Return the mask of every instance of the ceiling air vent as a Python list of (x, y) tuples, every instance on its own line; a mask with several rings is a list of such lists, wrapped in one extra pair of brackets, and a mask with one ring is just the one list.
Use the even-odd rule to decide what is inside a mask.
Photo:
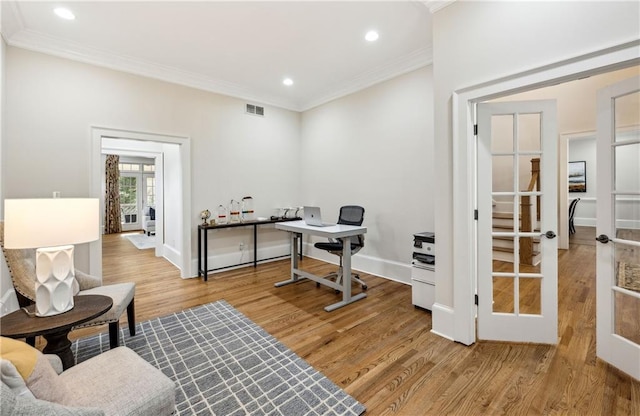
[(246, 104), (246, 113), (249, 114), (259, 116), (264, 116), (264, 107), (259, 106), (250, 104)]

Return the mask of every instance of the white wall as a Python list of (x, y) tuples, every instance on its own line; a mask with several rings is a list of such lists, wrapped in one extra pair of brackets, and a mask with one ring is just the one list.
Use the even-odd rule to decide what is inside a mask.
[[(340, 206), (350, 204), (362, 205), (366, 209), (364, 225), (368, 227), (364, 249), (352, 260), (355, 268), (410, 283), (410, 265), (414, 232), (434, 231), (434, 185), (438, 178), (434, 177), (433, 160), (433, 80), (431, 67), (425, 67), (303, 113), (302, 124), (302, 137), (301, 204), (322, 206), (323, 220), (336, 221)], [(312, 255), (336, 262), (336, 257), (313, 250)]]
[[(11, 156), (1, 168), (6, 181), (6, 198), (49, 196), (52, 190), (60, 190), (65, 197), (86, 196), (90, 189), (91, 126), (187, 137), (191, 140), (192, 212), (188, 213), (192, 226), (192, 265), (197, 257), (196, 226), (199, 212), (206, 208), (214, 213), (218, 205), (251, 195), (258, 216), (271, 216), (275, 208), (308, 204), (320, 204), (328, 218), (337, 216), (339, 206), (353, 203), (365, 205), (368, 232), (365, 249), (354, 260), (354, 267), (408, 283), (413, 233), (434, 230), (434, 213), (432, 71), (430, 67), (420, 69), (301, 114), (267, 106), (265, 118), (245, 115), (245, 101), (15, 48), (9, 47), (7, 51), (8, 101), (7, 134), (2, 143)], [(252, 237), (249, 228), (217, 230), (209, 234), (209, 267), (218, 267), (249, 260), (252, 248)], [(259, 230), (259, 258), (288, 253), (288, 241), (285, 234), (270, 227)], [(82, 257), (75, 264), (81, 269), (87, 261), (88, 251), (77, 250)], [(164, 219), (180, 224), (168, 205)], [(172, 171), (165, 171), (165, 189), (171, 188)], [(179, 249), (167, 234), (167, 244)], [(244, 243), (245, 250), (238, 250), (239, 242)], [(182, 200), (172, 196), (167, 202)]]
[[(436, 303), (453, 308), (454, 291), (452, 271), (454, 262), (469, 262), (469, 259), (458, 256), (449, 237), (453, 230), (453, 137), (451, 112), (453, 92), (470, 87), (637, 39), (640, 25), (640, 4), (633, 2), (456, 2), (435, 13), (434, 18), (435, 157), (435, 168), (438, 175), (436, 190), (436, 235), (438, 239), (438, 266), (436, 270)], [(438, 318), (434, 313), (434, 327), (439, 326)]]
[[(191, 203), (193, 211), (184, 213), (191, 218), (192, 264), (196, 261), (196, 226), (199, 222), (198, 213), (205, 208), (212, 210), (219, 204), (248, 195), (253, 196), (257, 215), (269, 216), (275, 207), (291, 204), (298, 199), (300, 113), (265, 106), (265, 118), (245, 115), (245, 101), (12, 47), (6, 50), (7, 101), (2, 174), (5, 186), (4, 197), (11, 198), (50, 196), (53, 190), (61, 191), (64, 197), (86, 196), (90, 193), (91, 173), (91, 126), (187, 137), (191, 139)], [(249, 240), (250, 232), (235, 231), (224, 233), (224, 241)], [(263, 239), (261, 245), (285, 245), (287, 240), (285, 233), (277, 232), (272, 241)], [(75, 260), (79, 269), (87, 266), (88, 249)], [(210, 253), (223, 254), (225, 247), (219, 247)], [(233, 244), (234, 256), (238, 245)]]

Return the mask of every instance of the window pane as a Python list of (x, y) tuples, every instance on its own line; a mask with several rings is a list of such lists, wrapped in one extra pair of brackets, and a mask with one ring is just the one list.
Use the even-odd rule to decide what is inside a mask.
[(630, 94), (616, 98), (614, 106), (615, 110), (615, 116), (616, 136), (615, 141), (623, 141), (629, 139), (624, 132), (625, 127), (640, 125), (640, 92), (635, 92)]
[(492, 192), (515, 192), (514, 175), (513, 176), (514, 164), (514, 156), (492, 156)]
[(640, 192), (640, 143), (635, 143), (616, 146), (614, 151), (615, 171), (615, 182), (614, 189), (618, 191), (635, 193)]
[(541, 314), (541, 278), (519, 278), (519, 293), (520, 297), (519, 308), (519, 312), (523, 314), (534, 314), (538, 315)]
[(513, 115), (509, 114), (510, 115), (494, 115), (491, 119), (491, 149), (492, 153), (511, 153), (514, 151), (513, 144), (513, 127), (514, 129)]
[(527, 151), (541, 151), (541, 121), (539, 113), (533, 113), (531, 114), (520, 114), (518, 117), (518, 144), (520, 152)]

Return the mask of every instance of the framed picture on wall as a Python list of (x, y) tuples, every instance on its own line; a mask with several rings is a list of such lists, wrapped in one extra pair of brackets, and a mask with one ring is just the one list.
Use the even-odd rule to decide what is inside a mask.
[(573, 161), (569, 163), (568, 170), (569, 192), (587, 192), (586, 169), (586, 161)]

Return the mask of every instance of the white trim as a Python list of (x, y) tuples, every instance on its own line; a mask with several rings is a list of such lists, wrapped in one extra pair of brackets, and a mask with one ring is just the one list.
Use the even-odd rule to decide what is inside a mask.
[[(193, 227), (189, 213), (191, 212), (191, 165), (190, 141), (189, 137), (167, 135), (91, 126), (90, 130), (91, 144), (91, 176), (90, 197), (100, 198), (102, 211), (104, 207), (104, 197), (101, 184), (102, 170), (101, 160), (102, 152), (102, 137), (118, 139), (137, 140), (179, 145), (180, 151), (182, 178), (182, 214), (182, 235), (179, 243), (180, 258), (174, 260), (181, 273), (181, 278), (193, 277), (191, 257), (191, 236)], [(102, 275), (102, 253), (101, 240), (90, 244), (90, 274)], [(163, 233), (162, 224), (156, 224), (157, 235)], [(167, 250), (163, 250), (168, 256)]]
[(457, 341), (453, 332), (455, 320), (455, 314), (453, 309), (438, 303), (434, 303), (432, 307), (432, 328), (431, 332), (450, 340)]
[(454, 3), (457, 0), (427, 0), (423, 2), (432, 14), (436, 13), (437, 11), (441, 10)]
[(270, 105), (293, 111), (302, 112), (409, 72), (428, 65), (432, 63), (433, 54), (431, 48), (421, 48), (349, 79), (334, 88), (332, 93), (315, 97), (303, 103), (281, 96), (273, 95), (258, 95), (245, 86), (226, 81), (137, 58), (115, 54), (21, 27), (13, 34), (4, 38), (10, 46), (21, 48), (98, 66), (160, 80), (167, 82), (246, 100), (253, 103)]
[[(361, 252), (352, 257), (352, 269), (367, 273), (390, 280), (404, 284), (411, 285), (411, 263), (403, 263), (366, 255)], [(313, 258), (337, 265), (337, 256), (330, 254), (323, 250), (315, 249), (312, 243), (304, 243), (304, 255)]]
[[(454, 339), (467, 345), (475, 342), (476, 329), (473, 294), (476, 281), (476, 263), (474, 246), (475, 238), (475, 225), (472, 213), (475, 205), (475, 185), (472, 106), (476, 102), (572, 80), (592, 74), (607, 72), (637, 64), (640, 60), (640, 40), (636, 40), (519, 73), (477, 85), (456, 90), (452, 94), (453, 188), (453, 242), (452, 247), (456, 247), (456, 258), (469, 260), (464, 262), (453, 262), (452, 269), (454, 302)], [(434, 320), (434, 326), (441, 327), (439, 323)]]
[(383, 65), (373, 68), (350, 79), (342, 83), (338, 86), (332, 87), (330, 93), (306, 101), (297, 106), (296, 111), (303, 112), (331, 101), (354, 93), (361, 90), (429, 65), (433, 63), (433, 54), (431, 48), (421, 48), (397, 59), (387, 62)]

